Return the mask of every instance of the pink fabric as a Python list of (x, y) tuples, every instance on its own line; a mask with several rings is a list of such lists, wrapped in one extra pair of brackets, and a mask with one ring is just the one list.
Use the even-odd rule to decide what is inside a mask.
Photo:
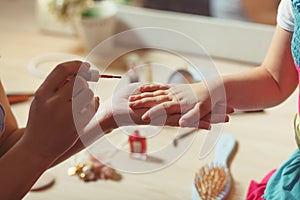
[(260, 183), (258, 183), (253, 180), (251, 182), (249, 186), (248, 191), (246, 198), (246, 200), (265, 200), (262, 197), (264, 193), (266, 187), (269, 180), (276, 170), (274, 169), (265, 176)]

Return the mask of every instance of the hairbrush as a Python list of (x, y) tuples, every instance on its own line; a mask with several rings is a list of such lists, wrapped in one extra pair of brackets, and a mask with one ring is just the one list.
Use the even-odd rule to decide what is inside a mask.
[(213, 162), (202, 167), (199, 170), (196, 174), (194, 179), (193, 196), (193, 200), (200, 200), (198, 199), (207, 200), (225, 200), (229, 193), (231, 188), (232, 180), (229, 169), (227, 163), (228, 159), (233, 151), (235, 146), (235, 137), (230, 134), (222, 134), (219, 140), (216, 145), (215, 150), (215, 157)]

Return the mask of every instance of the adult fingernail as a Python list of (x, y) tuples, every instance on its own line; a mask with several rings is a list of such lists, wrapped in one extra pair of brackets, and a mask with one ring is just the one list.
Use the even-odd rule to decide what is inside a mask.
[(90, 63), (86, 62), (84, 62), (82, 63), (82, 67), (83, 67), (87, 69), (89, 69), (91, 67)]
[(95, 98), (95, 111), (96, 113), (100, 105), (100, 99), (97, 95)]
[(225, 122), (229, 122), (230, 119), (228, 115), (227, 117), (226, 115)]
[(179, 124), (182, 128), (183, 127), (187, 126), (187, 121), (185, 120), (179, 120)]
[(98, 96), (96, 96), (96, 101), (99, 105), (100, 103), (100, 97)]
[(209, 125), (207, 130), (211, 130), (212, 126), (210, 125)]

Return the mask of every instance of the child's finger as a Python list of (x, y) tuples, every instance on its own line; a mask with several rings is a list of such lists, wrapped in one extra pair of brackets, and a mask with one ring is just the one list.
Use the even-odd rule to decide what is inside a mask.
[(143, 114), (142, 119), (142, 120), (147, 121), (151, 119), (154, 119), (160, 116), (165, 116), (175, 114), (179, 114), (181, 113), (181, 109), (179, 104), (172, 102), (166, 102), (159, 104), (151, 108), (146, 112)]
[(189, 124), (191, 125), (185, 127), (189, 128), (197, 128), (201, 129), (210, 130), (211, 128), (211, 123), (203, 120), (199, 121), (198, 121), (193, 124)]
[(159, 116), (159, 117), (153, 119), (152, 117), (151, 122), (150, 124), (152, 125), (159, 126), (166, 126), (164, 125), (171, 126), (179, 126), (179, 119), (180, 119), (182, 115), (180, 114), (173, 114), (171, 115), (166, 116), (168, 117), (163, 116)]
[(226, 112), (226, 114), (230, 114), (234, 112), (234, 109), (231, 107), (225, 104), (216, 104), (216, 105), (213, 110), (214, 113), (218, 113), (221, 114)]
[[(195, 122), (200, 121), (200, 114), (201, 116), (200, 109), (200, 105), (198, 102), (196, 105), (182, 116), (179, 122), (180, 126), (181, 126), (185, 127), (190, 126), (195, 123)], [(208, 112), (206, 113), (202, 111), (203, 116), (204, 116), (208, 113), (210, 112)]]
[(172, 100), (168, 95), (160, 95), (160, 96), (145, 98), (140, 99), (133, 102), (129, 102), (129, 106), (134, 109), (143, 108), (149, 108), (161, 103), (169, 101), (173, 101)]
[(202, 118), (200, 119), (208, 122), (209, 122), (213, 124), (218, 123), (224, 123), (229, 121), (229, 116), (226, 114), (221, 114), (213, 113), (215, 114), (210, 113), (208, 114)]
[(150, 92), (146, 92), (139, 94), (130, 96), (129, 99), (130, 101), (134, 101), (149, 97), (153, 97), (163, 95), (167, 95), (168, 93), (167, 91), (163, 90), (157, 90), (159, 91)]
[(140, 92), (152, 92), (158, 90), (166, 90), (170, 88), (168, 85), (164, 85), (152, 84), (148, 84), (146, 85), (140, 86)]

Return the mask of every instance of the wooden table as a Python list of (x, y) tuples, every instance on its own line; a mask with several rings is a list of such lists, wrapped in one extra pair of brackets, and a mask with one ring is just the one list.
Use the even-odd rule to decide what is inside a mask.
[[(93, 183), (84, 183), (77, 178), (67, 176), (67, 170), (72, 161), (68, 160), (48, 171), (57, 179), (51, 188), (37, 192), (30, 192), (24, 199), (32, 200), (39, 199), (79, 199), (126, 199), (130, 200), (139, 199), (190, 199), (195, 172), (203, 165), (213, 160), (213, 151), (204, 159), (199, 159), (200, 148), (207, 132), (200, 131), (194, 142), (181, 158), (171, 165), (155, 172), (139, 174), (122, 173), (123, 178), (120, 182), (106, 181), (101, 180)], [(237, 141), (237, 147), (230, 163), (230, 168), (234, 182), (229, 199), (244, 199), (250, 180), (261, 180), (266, 173), (282, 164), (296, 148), (293, 132), (292, 120), (297, 107), (297, 91), (288, 100), (276, 107), (263, 112), (247, 113), (240, 112), (232, 115), (230, 122), (223, 126), (223, 132), (233, 134)], [(21, 92), (32, 92), (36, 90), (43, 80), (28, 72), (27, 66), (31, 59), (36, 56), (54, 52), (76, 54), (86, 56), (77, 37), (70, 36), (47, 34), (41, 32), (37, 27), (35, 21), (33, 1), (17, 0), (2, 2), (0, 16), (0, 39), (1, 43), (0, 52), (0, 63), (1, 67), (0, 74), (1, 80), (8, 93)], [(222, 74), (232, 73), (245, 70), (253, 66), (249, 64), (225, 60), (215, 59), (214, 61)], [(23, 127), (26, 123), (30, 101), (12, 106), (19, 125)], [(107, 92), (110, 88), (103, 87)], [(173, 129), (166, 128), (171, 133)]]

